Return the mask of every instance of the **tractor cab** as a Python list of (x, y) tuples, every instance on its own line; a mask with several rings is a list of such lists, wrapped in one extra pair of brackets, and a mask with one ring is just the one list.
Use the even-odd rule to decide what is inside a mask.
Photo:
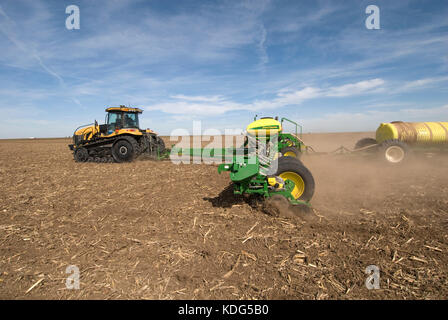
[(122, 129), (139, 129), (139, 123), (138, 114), (144, 112), (140, 109), (136, 108), (130, 108), (123, 106), (117, 107), (111, 107), (106, 110), (107, 114), (106, 117), (105, 124), (100, 126), (100, 132), (107, 135), (112, 134), (114, 131)]

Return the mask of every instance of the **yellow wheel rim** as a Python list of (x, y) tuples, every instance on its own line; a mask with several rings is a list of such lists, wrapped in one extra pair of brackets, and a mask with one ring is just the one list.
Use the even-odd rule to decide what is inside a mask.
[(287, 171), (280, 174), (279, 177), (283, 179), (284, 180), (290, 180), (294, 182), (295, 186), (291, 193), (292, 196), (296, 199), (300, 198), (303, 194), (305, 190), (305, 185), (304, 181), (300, 175), (294, 172)]
[(283, 156), (296, 157), (296, 154), (294, 153), (295, 152), (290, 151), (286, 152)]

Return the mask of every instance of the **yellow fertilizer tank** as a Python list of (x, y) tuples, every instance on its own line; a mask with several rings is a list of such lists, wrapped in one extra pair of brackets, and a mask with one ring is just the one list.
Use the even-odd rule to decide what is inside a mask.
[(377, 143), (381, 143), (387, 140), (397, 139), (409, 144), (448, 144), (448, 122), (407, 122), (395, 121), (397, 122), (385, 123), (381, 123), (376, 132), (376, 137)]
[(269, 117), (265, 117), (260, 119), (253, 122), (248, 125), (246, 130), (248, 134), (255, 135), (260, 135), (268, 136), (275, 135), (281, 132), (282, 131), (282, 127), (281, 123), (277, 120)]

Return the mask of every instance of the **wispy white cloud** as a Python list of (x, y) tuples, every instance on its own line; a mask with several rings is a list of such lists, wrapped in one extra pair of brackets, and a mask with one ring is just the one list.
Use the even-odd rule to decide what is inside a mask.
[(33, 58), (45, 72), (54, 77), (58, 80), (61, 85), (65, 85), (63, 78), (59, 74), (54, 71), (43, 62), (42, 59), (36, 50), (27, 46), (25, 42), (21, 41), (15, 31), (17, 27), (16, 23), (7, 15), (0, 5), (0, 16), (4, 17), (0, 22), (0, 31), (18, 48), (25, 54), (26, 54)]
[(419, 79), (411, 81), (407, 81), (400, 84), (398, 86), (394, 91), (395, 93), (399, 93), (406, 92), (412, 90), (419, 90), (426, 89), (444, 82), (448, 82), (448, 76), (441, 76), (439, 77), (434, 77)]
[(338, 112), (326, 113), (317, 117), (308, 118), (302, 119), (302, 123), (308, 132), (338, 132), (347, 131), (347, 119), (350, 119), (351, 125), (349, 131), (374, 131), (380, 123), (394, 121), (440, 121), (440, 119), (448, 119), (448, 105), (438, 106), (440, 107), (426, 108), (405, 108), (390, 110), (370, 110), (366, 112)]
[(396, 102), (390, 101), (392, 102), (370, 102), (360, 106), (367, 109), (387, 109), (394, 108), (396, 109), (405, 107), (414, 106), (416, 105), (415, 102)]
[(271, 28), (272, 32), (279, 33), (290, 36), (293, 33), (296, 37), (300, 37), (300, 33), (303, 29), (308, 27), (311, 28), (316, 26), (316, 24), (322, 24), (324, 18), (329, 16), (342, 9), (330, 3), (323, 3), (322, 7), (318, 7), (314, 10), (305, 11), (303, 7), (292, 8), (284, 7), (284, 11), (270, 18), (271, 22)]
[(183, 101), (172, 101), (146, 106), (145, 110), (157, 110), (171, 114), (217, 115), (222, 114), (230, 111), (243, 110), (253, 111), (275, 109), (284, 107), (290, 105), (298, 105), (307, 100), (322, 97), (344, 97), (360, 95), (379, 88), (384, 84), (384, 80), (380, 79), (372, 79), (350, 84), (325, 88), (321, 88), (307, 87), (302, 89), (291, 91), (280, 90), (273, 99), (265, 100), (257, 100), (251, 103), (240, 103), (225, 99), (221, 96), (203, 97), (191, 97), (183, 95), (177, 95), (173, 97)]
[(269, 62), (269, 58), (267, 52), (266, 37), (267, 39), (267, 32), (264, 26), (262, 24), (260, 27), (261, 32), (260, 39), (260, 40), (258, 44), (258, 48), (260, 56), (259, 68), (260, 67), (264, 72), (264, 69), (265, 65)]
[(194, 96), (178, 95), (174, 95), (170, 98), (176, 99), (190, 101), (209, 102), (216, 102), (224, 100), (223, 96), (219, 95), (215, 96)]
[(367, 80), (351, 84), (347, 84), (337, 87), (330, 88), (327, 93), (327, 96), (334, 97), (343, 97), (355, 95), (380, 87), (384, 84), (384, 80), (379, 78), (375, 79)]

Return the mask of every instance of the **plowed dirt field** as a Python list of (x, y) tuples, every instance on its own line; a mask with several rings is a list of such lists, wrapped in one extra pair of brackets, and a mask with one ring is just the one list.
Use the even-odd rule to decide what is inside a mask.
[[(234, 196), (229, 188), (230, 179), (226, 173), (218, 175), (216, 165), (176, 165), (168, 161), (138, 161), (123, 164), (75, 163), (67, 146), (69, 139), (0, 140), (0, 298), (7, 299), (257, 299), (446, 299), (448, 295), (448, 158), (442, 155), (418, 156), (405, 166), (395, 167), (386, 166), (369, 157), (351, 156), (304, 156), (303, 161), (313, 174), (316, 182), (316, 191), (312, 202), (317, 221), (305, 221), (297, 217), (272, 217), (242, 197)], [(326, 151), (341, 144), (352, 147), (360, 134), (306, 135), (315, 149)], [(365, 268), (375, 264), (380, 270), (380, 290), (367, 290)], [(66, 268), (71, 265), (78, 266), (80, 273), (80, 290), (66, 288)]]

